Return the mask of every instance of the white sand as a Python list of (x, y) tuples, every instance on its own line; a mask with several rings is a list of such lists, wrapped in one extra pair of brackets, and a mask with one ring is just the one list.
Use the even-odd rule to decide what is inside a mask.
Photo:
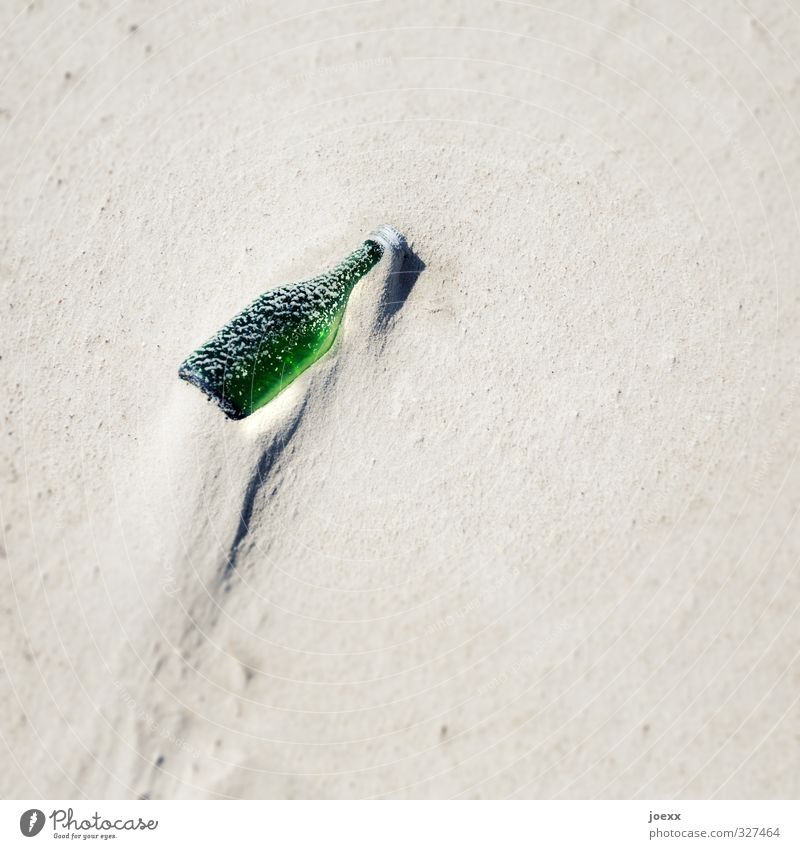
[[(2, 195), (2, 612), (0, 623), (0, 795), (20, 797), (453, 797), (797, 797), (800, 682), (798, 400), (800, 9), (781, 2), (358, 2), (324, 9), (325, 2), (23, 3), (6, 1), (0, 9), (0, 188)], [(378, 268), (357, 287), (334, 352), (272, 404), (242, 424), (231, 422), (176, 375), (181, 359), (261, 291), (323, 271), (384, 220), (401, 228), (426, 266), (402, 305), (371, 339), (384, 281)], [(237, 568), (226, 592), (218, 578), (233, 553)]]

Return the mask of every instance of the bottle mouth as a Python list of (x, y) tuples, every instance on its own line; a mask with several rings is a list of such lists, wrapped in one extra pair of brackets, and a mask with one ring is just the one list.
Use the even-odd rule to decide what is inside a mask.
[(391, 225), (385, 224), (375, 229), (369, 234), (368, 239), (378, 242), (384, 249), (388, 249), (397, 254), (404, 255), (408, 252), (408, 244), (403, 234)]
[(224, 396), (220, 389), (199, 370), (188, 362), (184, 361), (179, 370), (178, 375), (181, 379), (195, 386), (203, 392), (207, 398), (221, 409), (229, 419), (240, 420), (247, 415)]

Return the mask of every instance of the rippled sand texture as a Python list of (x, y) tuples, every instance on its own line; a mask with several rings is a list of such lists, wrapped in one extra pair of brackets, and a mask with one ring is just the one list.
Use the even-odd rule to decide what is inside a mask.
[[(798, 399), (800, 13), (784, 3), (356, 2), (41, 3), (0, 8), (0, 282), (2, 286), (2, 615), (0, 619), (0, 795), (24, 797), (797, 797), (800, 682)], [(176, 375), (180, 361), (265, 289), (316, 276), (386, 220), (406, 234), (418, 263), (388, 275), (378, 266), (355, 288), (333, 350), (273, 402), (244, 422), (232, 422)]]

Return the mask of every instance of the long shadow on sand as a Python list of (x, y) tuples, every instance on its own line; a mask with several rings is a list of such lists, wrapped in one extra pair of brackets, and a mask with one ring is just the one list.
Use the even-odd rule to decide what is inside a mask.
[(245, 490), (237, 529), (230, 546), (220, 575), (222, 582), (227, 582), (235, 570), (241, 544), (248, 534), (257, 496), (283, 452), (296, 434), (303, 416), (307, 403), (305, 399), (289, 424), (282, 429), (262, 454)]

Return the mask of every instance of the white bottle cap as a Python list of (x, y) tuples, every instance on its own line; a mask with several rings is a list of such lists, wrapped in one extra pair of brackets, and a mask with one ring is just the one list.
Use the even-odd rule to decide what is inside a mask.
[(388, 249), (395, 253), (404, 255), (408, 250), (408, 245), (406, 239), (400, 231), (390, 225), (384, 224), (375, 229), (369, 234), (368, 238), (382, 245), (384, 249)]

